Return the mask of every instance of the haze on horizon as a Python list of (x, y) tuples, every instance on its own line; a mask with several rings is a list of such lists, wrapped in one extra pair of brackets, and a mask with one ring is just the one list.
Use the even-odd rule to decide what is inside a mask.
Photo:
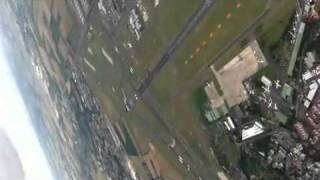
[[(4, 54), (0, 45), (0, 76), (2, 80), (0, 84), (0, 128), (4, 130), (11, 141), (19, 156), (22, 164), (25, 175), (25, 180), (54, 180), (53, 175), (43, 150), (40, 144), (39, 140), (32, 124), (24, 102), (18, 88), (12, 72), (10, 69)], [(7, 164), (6, 159), (0, 157), (0, 164)], [(14, 179), (10, 178), (10, 180), (16, 180)]]

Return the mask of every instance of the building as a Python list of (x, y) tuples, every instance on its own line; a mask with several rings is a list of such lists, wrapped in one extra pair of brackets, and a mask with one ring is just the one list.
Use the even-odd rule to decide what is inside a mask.
[(139, 13), (137, 9), (132, 9), (129, 17), (129, 25), (131, 29), (134, 33), (136, 36), (137, 40), (141, 39), (140, 38), (140, 33), (143, 29), (143, 26), (141, 18)]
[(314, 84), (310, 85), (310, 89), (308, 95), (307, 94), (307, 99), (310, 101), (314, 100), (312, 99), (314, 98), (319, 86), (317, 83), (312, 83)]
[(293, 126), (298, 136), (301, 140), (307, 140), (309, 137), (309, 135), (301, 122), (297, 122), (297, 123), (293, 125), (295, 126)]
[(235, 125), (231, 117), (227, 117), (227, 119), (223, 122), (225, 126), (228, 131), (232, 131), (236, 129)]
[(253, 124), (253, 125), (246, 126), (242, 129), (241, 133), (242, 141), (252, 138), (258, 135), (263, 133), (264, 132), (264, 128), (262, 124), (259, 122), (255, 121)]
[(293, 98), (293, 88), (289, 85), (286, 83), (285, 83), (282, 88), (281, 95), (282, 98), (290, 102), (292, 102)]
[(211, 123), (220, 119), (228, 113), (228, 110), (226, 106), (224, 104), (223, 106), (216, 108), (211, 106), (206, 110), (205, 111), (205, 117), (209, 123)]
[(294, 48), (291, 55), (289, 67), (287, 72), (288, 76), (292, 76), (293, 74), (293, 73), (296, 63), (299, 51), (300, 51), (300, 49), (303, 37), (306, 25), (304, 22), (300, 22), (297, 38), (296, 37)]
[(312, 78), (313, 76), (313, 75), (308, 69), (302, 76), (303, 81), (306, 81)]
[(216, 109), (211, 109), (206, 111), (205, 112), (205, 117), (209, 123), (211, 123), (221, 118), (222, 116), (218, 110)]
[(316, 61), (316, 57), (314, 52), (307, 52), (306, 54), (306, 58), (305, 56), (304, 61), (306, 65), (308, 68), (312, 68), (314, 64)]
[(309, 107), (313, 100), (318, 90), (319, 86), (320, 85), (316, 82), (314, 82), (310, 85), (309, 86), (309, 90), (307, 95), (304, 101), (304, 105), (306, 108), (310, 108)]
[(213, 82), (209, 82), (211, 83), (207, 83), (207, 84), (204, 88), (204, 90), (207, 96), (208, 100), (205, 111), (205, 117), (208, 121), (210, 123), (220, 119), (228, 113), (228, 109), (224, 101), (224, 100), (218, 93)]
[(266, 77), (267, 76), (262, 76), (261, 78), (261, 82), (267, 87), (271, 87), (272, 85), (272, 84), (271, 80)]

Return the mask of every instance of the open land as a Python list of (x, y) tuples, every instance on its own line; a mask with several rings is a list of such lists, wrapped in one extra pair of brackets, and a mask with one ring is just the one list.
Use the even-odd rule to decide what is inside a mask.
[[(183, 141), (187, 142), (191, 148), (193, 153), (197, 155), (209, 168), (217, 165), (210, 152), (210, 148), (211, 144), (205, 132), (205, 128), (199, 119), (200, 115), (198, 110), (194, 103), (194, 90), (203, 85), (206, 81), (211, 80), (213, 75), (204, 75), (200, 81), (185, 89), (181, 89), (202, 66), (210, 62), (212, 57), (219, 52), (222, 46), (235, 37), (245, 29), (247, 24), (253, 21), (271, 5), (276, 5), (266, 1), (263, 3), (251, 2), (243, 1), (241, 8), (236, 9), (237, 1), (227, 2), (218, 0), (199, 25), (190, 35), (182, 46), (178, 48), (176, 54), (164, 68), (152, 83), (151, 92), (151, 100), (144, 100), (137, 103), (132, 111), (128, 115), (122, 115), (125, 111), (123, 104), (123, 95), (120, 88), (125, 88), (127, 96), (133, 96), (135, 92), (136, 83), (139, 83), (145, 74), (143, 73), (147, 67), (153, 66), (154, 62), (150, 62), (158, 58), (163, 50), (174, 36), (179, 32), (178, 28), (170, 35), (163, 32), (158, 32), (154, 39), (163, 38), (165, 43), (163, 43), (162, 48), (157, 49), (158, 46), (151, 46), (145, 47), (143, 53), (138, 50), (128, 50), (134, 52), (136, 57), (140, 56), (143, 58), (136, 58), (132, 61), (118, 57), (108, 42), (101, 39), (109, 39), (103, 35), (94, 39), (90, 42), (95, 56), (86, 58), (94, 65), (98, 72), (93, 72), (88, 68), (88, 73), (91, 80), (92, 87), (96, 87), (95, 91), (107, 98), (99, 98), (105, 102), (112, 101), (116, 111), (129, 125), (133, 133), (141, 147), (146, 147), (145, 142), (158, 142), (157, 138), (152, 139), (147, 137), (159, 136), (163, 131), (172, 134), (172, 132), (155, 117), (153, 110), (149, 106), (155, 106), (158, 112), (165, 114), (163, 118), (170, 123), (172, 127), (176, 127), (183, 137)], [(143, 39), (152, 36), (147, 27), (140, 41), (136, 42), (135, 48), (142, 48), (139, 46), (146, 46)], [(105, 59), (101, 53), (101, 47), (104, 47), (115, 60), (114, 66)], [(208, 43), (203, 50), (191, 60), (190, 56), (205, 39)], [(134, 66), (137, 74), (129, 74), (129, 67), (133, 64), (137, 64)], [(151, 20), (153, 16), (157, 16), (158, 9), (149, 14)], [(232, 11), (232, 16), (229, 20), (225, 20), (227, 13)], [(162, 136), (168, 143), (170, 138), (165, 132)], [(167, 158), (173, 160), (173, 164), (180, 166), (176, 158)], [(158, 143), (154, 144), (161, 149), (166, 143)], [(166, 151), (167, 157), (173, 157), (175, 156)], [(211, 31), (214, 31), (213, 38), (209, 40)], [(252, 3), (256, 3), (256, 6), (247, 5)], [(144, 66), (140, 71), (138, 66)], [(182, 28), (183, 23), (180, 23), (180, 28)], [(159, 31), (161, 26), (156, 26)], [(94, 29), (100, 29), (97, 25)], [(222, 26), (219, 30), (220, 21)], [(183, 92), (179, 96), (179, 91)]]
[[(218, 179), (217, 172), (222, 170), (212, 150), (212, 132), (219, 131), (206, 126), (203, 122), (197, 101), (195, 91), (202, 87), (209, 81), (214, 81), (215, 91), (213, 96), (222, 96), (218, 104), (226, 103), (231, 106), (245, 99), (238, 99), (238, 95), (244, 91), (243, 86), (233, 89), (233, 84), (239, 84), (260, 68), (250, 52), (246, 61), (237, 60), (237, 66), (227, 67), (233, 63), (232, 57), (246, 46), (251, 38), (256, 38), (261, 41), (263, 50), (267, 51), (283, 33), (291, 16), (295, 4), (288, 0), (259, 0), (217, 0), (201, 14), (194, 25), (186, 26), (207, 1), (191, 0), (187, 3), (183, 0), (160, 0), (160, 5), (154, 8), (152, 0), (145, 0), (141, 1), (148, 15), (148, 19), (144, 24), (144, 29), (141, 33), (141, 39), (137, 41), (129, 29), (127, 22), (130, 10), (136, 5), (130, 1), (126, 4), (126, 10), (121, 10), (121, 19), (112, 25), (106, 23), (106, 16), (99, 11), (95, 2), (91, 4), (96, 10), (89, 14), (84, 24), (80, 24), (74, 7), (62, 0), (49, 1), (35, 1), (32, 12), (39, 36), (39, 49), (41, 60), (47, 74), (63, 92), (69, 92), (67, 85), (75, 70), (67, 67), (74, 67), (87, 82), (93, 94), (101, 104), (101, 108), (115, 128), (126, 152), (133, 163), (137, 172), (142, 178), (159, 171), (164, 179)], [(73, 159), (75, 169), (79, 169), (83, 160), (79, 160), (74, 153), (75, 147), (63, 149), (62, 137), (52, 135), (61, 128), (53, 122), (47, 122), (53, 130), (49, 132), (53, 139), (54, 158), (60, 159), (56, 165), (61, 167), (65, 165), (62, 157), (66, 156)], [(185, 27), (190, 28), (182, 39), (156, 72), (140, 96), (135, 97), (138, 88), (163, 56), (177, 36), (185, 31)], [(230, 144), (227, 136), (213, 135), (217, 139), (226, 139), (221, 146), (230, 147), (228, 159), (233, 162), (237, 161), (238, 148)], [(158, 170), (146, 170), (143, 165), (146, 158), (154, 160)], [(67, 130), (64, 136), (76, 136), (69, 121), (64, 121)], [(103, 179), (106, 175), (96, 170), (92, 175), (98, 179)], [(212, 74), (209, 66), (213, 64), (218, 74)], [(66, 119), (74, 119), (78, 117), (76, 114)], [(150, 151), (154, 153), (151, 157), (145, 155)], [(233, 74), (232, 71), (242, 72), (239, 74)], [(55, 112), (51, 112), (50, 116), (55, 117)], [(251, 66), (250, 73), (246, 68)], [(155, 150), (150, 149), (150, 143)]]

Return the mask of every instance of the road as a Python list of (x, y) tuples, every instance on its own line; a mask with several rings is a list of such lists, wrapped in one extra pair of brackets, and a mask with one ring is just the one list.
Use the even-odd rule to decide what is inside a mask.
[[(161, 107), (150, 91), (147, 90), (148, 86), (143, 89), (145, 104), (146, 102), (157, 118), (166, 128), (170, 133), (177, 141), (178, 148), (174, 150), (174, 153), (179, 154), (184, 157), (189, 164), (191, 164), (191, 171), (194, 176), (198, 176), (201, 174), (203, 179), (207, 179), (209, 176), (213, 177), (217, 176), (213, 170), (212, 174), (208, 173), (203, 166), (201, 161), (197, 154), (193, 150), (190, 146), (185, 139), (176, 128), (172, 126), (172, 123), (162, 114)], [(235, 43), (239, 41), (253, 31), (269, 12), (268, 9), (259, 16), (242, 32), (231, 41), (223, 47), (221, 51), (209, 62), (203, 66), (203, 67), (194, 77), (191, 81), (187, 83), (187, 86), (196, 81), (197, 81), (199, 76), (215, 61), (223, 56), (227, 49), (229, 49)], [(160, 68), (155, 71), (157, 74), (164, 65), (165, 64), (159, 64)], [(149, 83), (151, 84), (152, 78)], [(140, 88), (140, 94), (142, 90)], [(184, 89), (186, 88), (181, 88)]]
[[(177, 143), (176, 147), (170, 150), (176, 155), (183, 157), (185, 163), (181, 165), (187, 168), (190, 166), (190, 175), (192, 179), (196, 179), (201, 176), (204, 179), (210, 179), (216, 176), (216, 172), (214, 170), (210, 172), (210, 175), (207, 175), (207, 171), (203, 172), (203, 168), (208, 169), (208, 167), (204, 167), (202, 162), (196, 153), (192, 149), (187, 142), (180, 133), (176, 131), (176, 129), (170, 126), (170, 123), (157, 108), (153, 108), (156, 106), (157, 102), (153, 101), (149, 96), (153, 96), (146, 93), (146, 99), (150, 100), (148, 104), (153, 113), (156, 117), (163, 125), (172, 138), (168, 139), (164, 137), (160, 137), (160, 140), (167, 146), (172, 139), (176, 139)], [(189, 19), (183, 30), (174, 40), (167, 49), (162, 57), (155, 67), (152, 79), (148, 83), (147, 87), (143, 90), (143, 94), (145, 92), (156, 74), (159, 73), (162, 68), (168, 61), (175, 51), (183, 42), (187, 37), (192, 30), (196, 27), (201, 20), (204, 15), (207, 11), (213, 4), (213, 0), (205, 0), (201, 7), (200, 7), (195, 15)], [(88, 15), (87, 21), (80, 33), (80, 37), (77, 44), (76, 51), (76, 57), (81, 57), (81, 53), (87, 51), (83, 48), (86, 47), (86, 37), (88, 30), (88, 26), (90, 19), (90, 15)], [(130, 89), (134, 89), (134, 85), (130, 83), (126, 83), (127, 88), (124, 87), (126, 92), (130, 94)], [(111, 41), (115, 44), (121, 49), (122, 45), (119, 41), (117, 43), (117, 38), (113, 37)], [(131, 77), (127, 77), (124, 74), (120, 81), (122, 82), (122, 79), (128, 79)], [(124, 64), (121, 59), (117, 62)]]
[[(145, 103), (149, 106), (153, 113), (157, 118), (176, 140), (177, 142), (177, 148), (173, 150), (175, 154), (179, 154), (184, 157), (185, 161), (191, 164), (191, 172), (194, 177), (200, 176), (204, 179), (212, 178), (216, 176), (216, 172), (212, 170), (212, 172), (208, 173), (201, 160), (198, 156), (193, 150), (190, 146), (185, 139), (162, 113), (161, 108), (156, 100), (148, 89), (153, 80), (156, 76), (161, 70), (164, 66), (171, 58), (174, 53), (187, 37), (192, 30), (197, 26), (201, 19), (207, 11), (213, 5), (213, 1), (205, 1), (199, 9), (196, 14), (192, 19), (188, 21), (183, 30), (174, 40), (163, 54), (161, 58), (151, 71), (148, 71), (148, 75), (139, 88), (137, 93), (140, 97), (144, 95), (144, 99)], [(216, 59), (220, 58), (228, 48), (229, 48), (236, 42), (240, 41), (242, 37), (246, 36), (249, 33), (256, 28), (257, 24), (268, 14), (268, 11), (265, 11), (250, 24), (247, 28), (224, 47), (222, 49), (209, 63), (203, 66), (207, 69), (210, 64)], [(203, 69), (197, 74), (201, 74), (204, 70)]]
[(212, 6), (214, 4), (214, 0), (204, 0), (203, 4), (200, 7), (197, 11), (194, 16), (190, 17), (186, 24), (185, 24), (183, 29), (170, 44), (162, 55), (160, 59), (157, 63), (152, 69), (153, 70), (148, 69), (147, 76), (138, 88), (137, 93), (138, 96), (142, 96), (148, 88), (154, 79), (161, 70), (170, 59), (177, 49), (184, 41), (193, 30), (201, 21), (204, 16)]
[[(105, 114), (100, 120), (100, 124), (96, 124), (95, 129), (88, 129), (94, 133), (89, 135), (92, 141), (96, 140), (95, 145), (99, 144), (97, 148), (98, 156), (96, 157), (101, 157), (101, 160), (105, 160), (105, 164), (104, 166), (110, 177), (120, 175), (116, 178), (123, 179), (128, 179), (126, 180), (134, 179), (131, 172), (130, 168), (128, 165), (128, 156), (123, 147), (120, 143), (119, 138), (116, 134), (111, 123), (110, 119)], [(75, 71), (84, 73), (84, 60), (82, 59), (87, 52), (88, 42), (88, 34), (91, 20), (95, 19), (95, 14), (98, 10), (97, 1), (96, 0), (91, 3), (91, 6), (86, 18), (84, 25), (80, 26), (80, 31), (78, 41), (75, 47), (72, 47), (69, 52), (73, 55), (72, 65)], [(106, 148), (111, 148), (105, 154), (98, 149), (104, 149)], [(80, 73), (79, 76), (82, 76), (85, 82), (89, 81)], [(98, 138), (99, 134), (104, 134), (105, 136)], [(108, 159), (109, 155), (113, 157), (114, 161), (112, 159)], [(90, 125), (86, 124), (86, 127), (90, 127)], [(99, 114), (104, 114), (103, 112), (99, 112)], [(103, 132), (97, 132), (102, 129)], [(85, 124), (90, 122), (85, 121)], [(92, 97), (92, 94), (88, 95)], [(94, 122), (98, 122), (96, 119)], [(102, 142), (100, 141), (105, 140)]]
[[(89, 29), (90, 25), (90, 21), (94, 13), (97, 9), (98, 8), (97, 4), (98, 2), (96, 1), (92, 1), (90, 9), (86, 17), (86, 19), (85, 23), (82, 27), (78, 27), (80, 28), (80, 36), (79, 36), (77, 44), (75, 48), (74, 49), (74, 54), (73, 54), (75, 58), (79, 58), (80, 59), (86, 51), (84, 48), (87, 48), (88, 34)], [(82, 60), (80, 60), (81, 65), (82, 69), (84, 67), (83, 63), (85, 62)]]

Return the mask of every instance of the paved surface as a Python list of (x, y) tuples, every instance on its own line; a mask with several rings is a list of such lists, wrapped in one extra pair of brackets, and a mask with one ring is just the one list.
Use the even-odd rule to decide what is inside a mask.
[(226, 54), (224, 53), (228, 52), (227, 50), (231, 48), (238, 42), (239, 42), (247, 37), (251, 34), (260, 23), (261, 22), (263, 21), (265, 17), (269, 14), (270, 10), (266, 10), (251, 23), (248, 27), (232, 40), (228, 43), (220, 50), (218, 54), (213, 57), (208, 63), (204, 64), (202, 68), (194, 75), (192, 79), (188, 81), (185, 85), (181, 86), (180, 90), (179, 90), (175, 96), (180, 95), (186, 92), (191, 87), (199, 82), (202, 82), (198, 79), (201, 79), (203, 75), (213, 63), (214, 63), (224, 55)]
[[(86, 18), (86, 21), (83, 27), (81, 27), (80, 35), (78, 40), (76, 48), (74, 48), (75, 52), (74, 53), (74, 57), (76, 58), (80, 58), (84, 56), (82, 55), (86, 52), (85, 48), (87, 48), (88, 40), (88, 33), (90, 25), (90, 20), (92, 17), (94, 13), (94, 11), (96, 11), (98, 7), (97, 5), (97, 1), (93, 1), (91, 4), (91, 5), (90, 9)], [(81, 64), (82, 69), (85, 66), (83, 65), (84, 61), (82, 60), (80, 62)]]
[[(108, 177), (112, 178), (128, 180), (134, 179), (131, 174), (127, 163), (128, 159), (127, 153), (124, 151), (123, 146), (120, 146), (119, 138), (116, 134), (111, 123), (110, 119), (105, 114), (102, 118), (96, 119), (93, 121), (83, 121), (86, 123), (86, 127), (89, 127), (90, 134), (89, 135), (94, 146), (93, 148), (97, 159), (95, 160), (96, 162), (104, 165), (103, 167), (106, 172), (108, 172)], [(76, 46), (72, 51), (73, 57), (75, 61), (72, 64), (74, 68), (78, 70), (79, 76), (83, 78), (86, 83), (87, 81), (86, 77), (80, 72), (85, 72), (84, 67), (84, 61), (82, 58), (87, 52), (88, 38), (88, 34), (91, 20), (96, 17), (94, 17), (98, 7), (97, 5), (97, 1), (93, 1), (91, 5), (88, 15), (86, 17), (86, 21), (84, 25), (79, 28), (81, 28), (79, 37)], [(91, 94), (85, 97), (91, 98)], [(110, 149), (107, 151), (103, 151), (108, 148)], [(79, 79), (77, 82), (81, 82)], [(101, 111), (99, 114), (103, 114)], [(89, 117), (93, 117), (90, 114)], [(94, 124), (89, 124), (93, 122)]]
[[(162, 111), (161, 107), (150, 91), (146, 91), (144, 100), (145, 102), (150, 108), (153, 113), (162, 125), (167, 129), (170, 134), (170, 136), (176, 140), (176, 146), (174, 149), (170, 149), (177, 155), (180, 155), (184, 160), (184, 166), (190, 165), (189, 166), (191, 167), (189, 172), (194, 178), (198, 178), (200, 177), (205, 180), (214, 179), (217, 177), (215, 169), (212, 167), (207, 167), (198, 155), (190, 146), (187, 141), (183, 136), (171, 122)], [(167, 140), (163, 139), (164, 143), (170, 143), (168, 142), (164, 142)], [(216, 169), (219, 165), (217, 164)]]
[(184, 41), (196, 26), (197, 26), (204, 16), (212, 6), (214, 4), (214, 0), (205, 0), (201, 6), (197, 11), (194, 16), (193, 16), (188, 20), (183, 29), (171, 43), (162, 55), (160, 59), (156, 65), (152, 68), (152, 70), (149, 69), (147, 73), (147, 77), (143, 81), (138, 89), (137, 96), (142, 96), (146, 90), (147, 90), (151, 83), (164, 66), (171, 58), (177, 49)]

